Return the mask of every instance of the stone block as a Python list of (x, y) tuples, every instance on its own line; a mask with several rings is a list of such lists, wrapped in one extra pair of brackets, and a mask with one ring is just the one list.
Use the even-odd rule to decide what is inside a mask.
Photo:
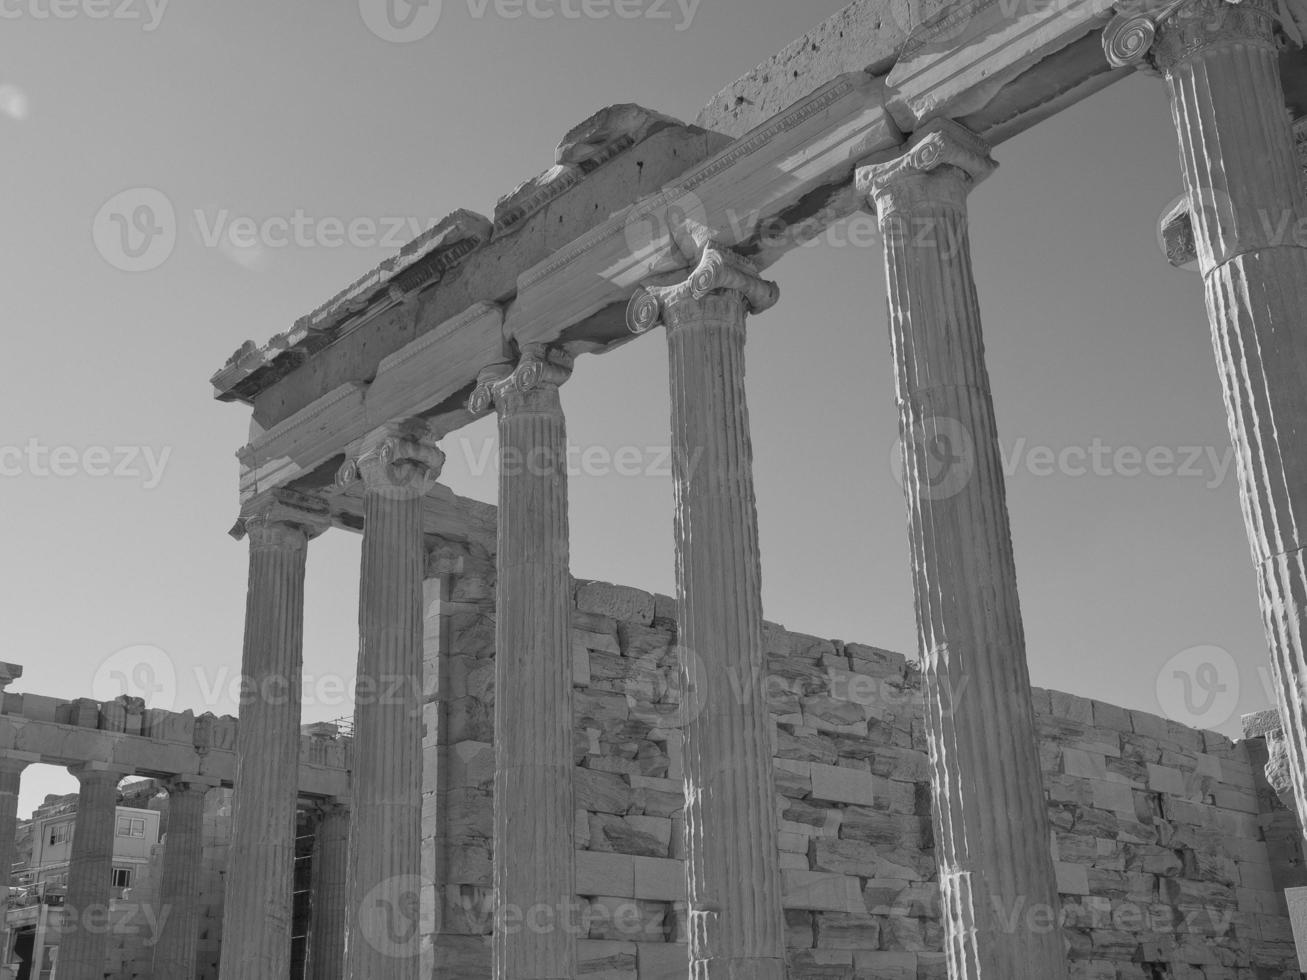
[(814, 763), (811, 767), (812, 799), (826, 801), (870, 806), (877, 802), (877, 780), (871, 773), (843, 767)]
[(879, 678), (893, 679), (902, 683), (907, 669), (907, 660), (903, 654), (857, 643), (846, 643), (845, 654), (849, 658), (851, 667), (856, 672)]
[(1067, 747), (1063, 752), (1063, 771), (1068, 776), (1106, 781), (1107, 777), (1106, 757), (1100, 754), (1087, 752), (1080, 749)]
[(1095, 727), (1108, 729), (1118, 732), (1133, 732), (1133, 727), (1129, 711), (1130, 710), (1095, 700), (1092, 703), (1092, 723)]
[(881, 860), (874, 845), (861, 841), (826, 838), (813, 840), (810, 852), (811, 870), (872, 878), (877, 876)]
[(1088, 726), (1093, 726), (1093, 705), (1090, 700), (1061, 692), (1049, 691), (1051, 713), (1055, 718), (1071, 721)]
[(579, 687), (589, 687), (591, 683), (590, 662), (590, 655), (587, 647), (573, 643), (573, 685)]
[(638, 856), (632, 859), (633, 877), (633, 895), (639, 899), (671, 902), (687, 900), (686, 871), (684, 861)]
[(808, 697), (803, 700), (802, 718), (804, 727), (818, 731), (860, 735), (865, 736), (868, 730), (867, 725), (868, 712), (865, 706), (823, 695)]
[(1095, 808), (1114, 813), (1135, 814), (1134, 792), (1129, 784), (1117, 782), (1093, 780), (1091, 784), (1093, 804)]
[(776, 756), (781, 759), (832, 764), (836, 762), (839, 756), (836, 743), (831, 736), (814, 732), (794, 731), (782, 727), (777, 732)]
[(1067, 895), (1088, 896), (1090, 892), (1088, 870), (1083, 864), (1071, 864), (1060, 861), (1055, 863), (1055, 870), (1059, 894)]
[(879, 946), (880, 920), (864, 912), (851, 913), (823, 912), (815, 916), (817, 949), (877, 950)]
[(794, 870), (786, 870), (782, 872), (783, 896), (784, 908), (855, 913), (866, 911), (858, 878), (839, 874)]
[(800, 799), (810, 796), (813, 790), (812, 768), (811, 763), (784, 759), (773, 759), (776, 791), (785, 796)]
[(680, 943), (658, 942), (643, 942), (637, 944), (638, 980), (686, 980), (689, 968), (689, 953), (688, 946)]
[(614, 940), (624, 942), (646, 942), (662, 936), (666, 905), (662, 903), (641, 902), (630, 898), (599, 896), (592, 899), (583, 916), (589, 939)]
[(577, 582), (576, 595), (576, 604), (579, 611), (608, 616), (616, 620), (647, 626), (652, 625), (654, 617), (654, 595), (636, 589), (600, 582)]
[(592, 896), (635, 897), (635, 858), (627, 855), (579, 850), (576, 854), (576, 877), (578, 894)]
[(835, 808), (825, 808), (805, 802), (778, 796), (780, 816), (779, 827), (780, 832), (799, 834), (811, 837), (838, 837), (843, 811)]
[(623, 621), (618, 624), (618, 632), (621, 654), (628, 659), (646, 661), (671, 667), (675, 664), (673, 644), (675, 640), (674, 633), (666, 628), (642, 626), (631, 622)]
[(1135, 710), (1129, 712), (1134, 733), (1155, 738), (1167, 736), (1169, 730), (1169, 722), (1164, 717)]
[(573, 775), (573, 788), (575, 805), (589, 811), (624, 815), (631, 810), (634, 799), (632, 788), (622, 776), (598, 771), (587, 768), (576, 768)]
[[(637, 980), (637, 947), (635, 943), (603, 940), (579, 939), (577, 943), (577, 954), (579, 973), (588, 980)], [(484, 974), (467, 974), (466, 976), (489, 976), (488, 972)]]
[(906, 847), (921, 847), (928, 837), (927, 818), (897, 813), (891, 813), (850, 805), (843, 810), (839, 834), (843, 838), (887, 845), (900, 845)]
[(655, 621), (674, 629), (678, 621), (679, 615), (678, 603), (675, 597), (659, 594), (654, 594), (654, 609)]
[(610, 814), (596, 813), (589, 815), (588, 841), (591, 850), (667, 858), (671, 833), (671, 819), (633, 815), (624, 817)]

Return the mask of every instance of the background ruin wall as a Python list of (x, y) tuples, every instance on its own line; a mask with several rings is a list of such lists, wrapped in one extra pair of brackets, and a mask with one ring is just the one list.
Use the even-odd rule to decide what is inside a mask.
[[(1266, 980), (1299, 976), (1282, 889), (1307, 883), (1298, 826), (1264, 779), (1265, 748), (1260, 739), (1238, 742), (1145, 713), (1038, 689), (1035, 695), (1062, 908), (1002, 910), (1013, 928), (1043, 928), (1060, 915), (1071, 945), (1072, 977), (1108, 980)], [(774, 723), (780, 840), (792, 978), (946, 978), (931, 827), (929, 767), (918, 671), (901, 654), (798, 634), (768, 623), (770, 709)], [(684, 980), (686, 968), (681, 761), (673, 599), (602, 583), (577, 582), (573, 626), (576, 726), (575, 781), (579, 951), (584, 976), (604, 980)], [(492, 865), (494, 578), (493, 558), (452, 545), (433, 554), (427, 580), (427, 747), (423, 878), (439, 883), (423, 912), (425, 976), (449, 980), (480, 980), (489, 975)]]

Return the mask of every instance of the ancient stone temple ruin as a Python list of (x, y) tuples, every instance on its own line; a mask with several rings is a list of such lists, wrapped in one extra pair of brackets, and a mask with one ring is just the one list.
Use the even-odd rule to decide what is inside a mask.
[[(160, 940), (111, 975), (259, 980), (471, 980), (867, 978), (1205, 980), (1298, 976), (1290, 907), (1302, 893), (1307, 760), (1301, 528), (1307, 527), (1307, 447), (1295, 448), (1307, 411), (1307, 247), (1275, 238), (1259, 213), (1307, 216), (1298, 134), (1307, 103), (1298, 0), (907, 4), (860, 0), (714, 97), (691, 125), (630, 104), (601, 110), (564, 137), (552, 168), (502, 199), (490, 217), (462, 209), (265, 345), (247, 344), (212, 378), (217, 397), (252, 409), (235, 535), (249, 542), (249, 585), (242, 672), (252, 690), (288, 683), (292, 697), (246, 700), (238, 720), (154, 712), (147, 706), (6, 695), (0, 723), (0, 841), (9, 842), (19, 771), (33, 760), (73, 766), (82, 784), (65, 901), (71, 910), (107, 904), (116, 784), (128, 772), (158, 778), (171, 803), (158, 888), (176, 910)], [(1031, 687), (968, 232), (968, 193), (994, 174), (1006, 140), (1137, 70), (1169, 91), (1188, 201), (1161, 228), (1174, 263), (1201, 267), (1279, 701), (1238, 743), (1152, 715)], [(876, 214), (883, 234), (920, 646), (911, 658), (871, 646), (794, 634), (764, 619), (744, 374), (747, 323), (783, 301), (783, 253), (861, 209)], [(575, 579), (569, 564), (565, 421), (558, 392), (574, 372), (604, 370), (604, 351), (657, 332), (669, 343), (677, 597)], [(350, 737), (300, 731), (304, 557), (327, 531), (362, 533), (358, 699)], [(443, 438), (493, 412), (502, 456), (497, 508), (460, 498), (440, 484)], [(221, 922), (201, 916), (195, 856), (206, 790), (232, 787)], [(59, 946), (58, 980), (100, 980), (108, 954), (105, 933), (70, 915)], [(942, 474), (930, 449), (943, 444), (955, 465)], [(219, 966), (196, 951), (219, 936)], [(311, 883), (297, 904), (296, 869)]]

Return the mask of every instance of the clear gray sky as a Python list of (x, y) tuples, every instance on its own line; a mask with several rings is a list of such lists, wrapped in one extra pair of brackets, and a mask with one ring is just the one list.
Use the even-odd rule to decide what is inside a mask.
[[(366, 26), (358, 0), (60, 1), (54, 18), (50, 0), (0, 0), (0, 230), (7, 374), (0, 398), (3, 658), (26, 667), (17, 689), (66, 697), (103, 694), (116, 675), (146, 664), (171, 707), (233, 711), (228, 691), (239, 669), (246, 570), (246, 547), (225, 536), (237, 513), (235, 449), (246, 441), (247, 409), (213, 402), (207, 379), (244, 339), (266, 340), (394, 251), (374, 244), (235, 247), (221, 231), (237, 218), (267, 219), (409, 219), (422, 225), (462, 206), (490, 215), (497, 197), (548, 167), (561, 134), (603, 105), (633, 101), (688, 121), (716, 91), (844, 5), (841, 0), (703, 0), (699, 5), (636, 0), (637, 19), (504, 18), (514, 8), (446, 0), (436, 29), (414, 44), (387, 43)], [(1163, 84), (1135, 76), (997, 149), (1001, 169), (971, 199), (975, 260), (1003, 447), (1034, 682), (1235, 731), (1239, 714), (1266, 706), (1265, 647), (1198, 275), (1169, 268), (1155, 238), (1156, 218), (1182, 189)], [(749, 378), (768, 617), (793, 629), (912, 652), (915, 645), (904, 506), (891, 464), (897, 433), (880, 245), (838, 232), (771, 269), (785, 295), (775, 311), (751, 321)], [(659, 474), (576, 476), (571, 484), (574, 574), (672, 591), (671, 479)], [(666, 346), (655, 334), (604, 358), (583, 357), (564, 395), (573, 442), (606, 450), (667, 445)], [(347, 714), (337, 682), (353, 673), (359, 540), (335, 531), (311, 546), (306, 620), (307, 722)], [(98, 250), (92, 227), (106, 202), (136, 187), (157, 190), (175, 210), (179, 231), (170, 257), (152, 272), (120, 272)], [(494, 472), (476, 474), (494, 430), (486, 420), (447, 441), (449, 482), (459, 491), (493, 501)], [(73, 783), (64, 773), (30, 770), (21, 808)], [(1153, 454), (1146, 474), (1131, 453)]]

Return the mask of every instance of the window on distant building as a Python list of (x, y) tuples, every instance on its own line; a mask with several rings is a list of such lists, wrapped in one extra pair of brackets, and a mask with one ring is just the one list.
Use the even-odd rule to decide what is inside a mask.
[(142, 818), (126, 817), (119, 817), (117, 825), (117, 837), (145, 838), (145, 820)]
[(72, 837), (73, 823), (69, 821), (50, 826), (49, 831), (49, 845), (56, 845), (70, 841)]
[(129, 888), (131, 885), (131, 880), (132, 874), (131, 869), (116, 867), (112, 871), (112, 876), (111, 883), (114, 888)]

